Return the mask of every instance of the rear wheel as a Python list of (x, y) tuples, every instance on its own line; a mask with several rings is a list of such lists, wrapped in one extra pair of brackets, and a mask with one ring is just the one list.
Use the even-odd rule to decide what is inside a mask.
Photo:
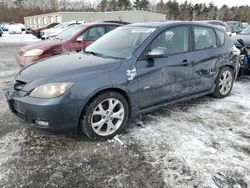
[(214, 91), (213, 96), (217, 98), (223, 98), (227, 96), (228, 96), (232, 89), (234, 80), (234, 75), (233, 70), (229, 67), (223, 67), (220, 72), (216, 80), (216, 87)]
[(87, 106), (83, 115), (81, 118), (81, 130), (91, 139), (106, 139), (111, 138), (120, 132), (124, 128), (128, 118), (129, 113), (129, 109), (128, 104), (126, 100), (123, 95), (119, 94), (120, 93), (110, 91), (99, 95)]

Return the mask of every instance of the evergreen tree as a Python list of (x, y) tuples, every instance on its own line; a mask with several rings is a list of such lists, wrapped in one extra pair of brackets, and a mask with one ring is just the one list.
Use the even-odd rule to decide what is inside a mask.
[(156, 5), (156, 12), (164, 14), (166, 14), (165, 9), (165, 5), (163, 1), (164, 0), (160, 0)]
[(149, 1), (147, 0), (136, 0), (134, 3), (134, 8), (138, 10), (148, 10), (149, 6)]
[(99, 3), (98, 8), (100, 11), (106, 11), (108, 8), (108, 0), (103, 0)]
[(130, 0), (118, 0), (118, 6), (119, 10), (131, 10), (131, 4)]

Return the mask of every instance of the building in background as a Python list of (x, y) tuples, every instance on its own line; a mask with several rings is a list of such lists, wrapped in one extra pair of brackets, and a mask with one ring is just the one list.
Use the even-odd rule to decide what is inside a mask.
[(109, 20), (122, 21), (132, 23), (140, 22), (157, 21), (165, 21), (166, 19), (166, 15), (153, 12), (145, 11), (113, 11), (109, 12), (58, 12), (45, 14), (30, 16), (28, 17), (24, 17), (24, 22), (26, 27), (29, 28), (36, 28), (54, 22), (63, 22), (75, 20), (80, 21), (92, 22), (96, 21)]

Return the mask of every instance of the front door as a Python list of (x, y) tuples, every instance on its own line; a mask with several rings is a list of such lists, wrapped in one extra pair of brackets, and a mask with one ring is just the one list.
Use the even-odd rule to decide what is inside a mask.
[(82, 36), (84, 37), (84, 41), (82, 42), (75, 42), (75, 51), (78, 51), (85, 48), (95, 41), (96, 40), (102, 36), (106, 33), (105, 28), (105, 26), (96, 26), (92, 27), (88, 29), (78, 36)]
[[(189, 26), (180, 26), (178, 27), (170, 28), (161, 33), (150, 45), (144, 54), (143, 58), (137, 62), (136, 68), (137, 68), (138, 77), (139, 107), (143, 108), (163, 102), (181, 97), (189, 94), (190, 90), (190, 83), (192, 76), (192, 66), (193, 56), (190, 50), (189, 44), (190, 44), (190, 32)], [(147, 58), (147, 51), (155, 48), (165, 48), (168, 53), (165, 57), (150, 59)]]

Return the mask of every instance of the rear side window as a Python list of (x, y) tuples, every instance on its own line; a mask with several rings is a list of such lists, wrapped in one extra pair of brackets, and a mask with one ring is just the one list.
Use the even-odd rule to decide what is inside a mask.
[(189, 49), (189, 30), (187, 26), (182, 26), (184, 27), (178, 27), (169, 29), (160, 34), (152, 43), (150, 48), (152, 49), (155, 48), (166, 48), (169, 54), (169, 55), (174, 54), (187, 52)]
[(212, 28), (204, 27), (194, 27), (194, 31), (195, 45), (195, 50), (199, 50), (206, 49), (216, 48), (217, 47), (216, 36), (214, 30)]
[(224, 46), (225, 42), (225, 33), (222, 31), (218, 29), (215, 29), (216, 35), (217, 33), (218, 40), (218, 44), (216, 44), (220, 47)]
[(114, 29), (118, 27), (119, 26), (115, 26), (110, 25), (106, 26), (106, 31), (109, 32)]

